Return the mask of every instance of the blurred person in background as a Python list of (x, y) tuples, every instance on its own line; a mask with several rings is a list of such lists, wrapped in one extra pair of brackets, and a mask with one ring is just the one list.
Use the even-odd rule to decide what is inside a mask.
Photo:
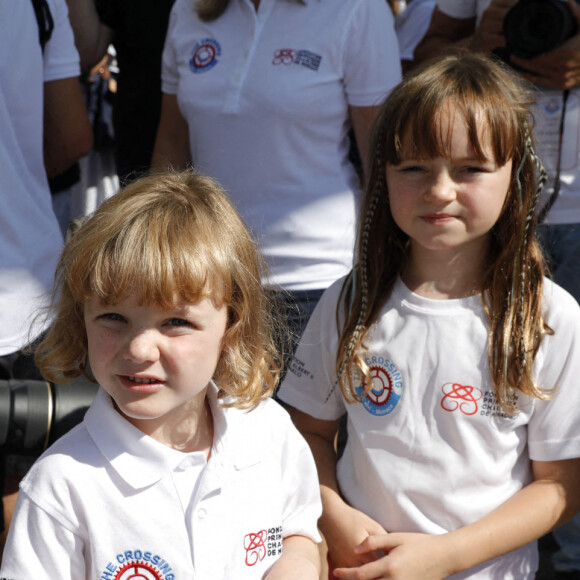
[[(0, 0), (0, 148), (0, 195), (1, 199), (0, 224), (0, 380), (41, 378), (29, 354), (23, 353), (23, 349), (45, 329), (37, 324), (31, 331), (30, 324), (38, 309), (47, 305), (56, 265), (63, 243), (61, 231), (52, 207), (48, 178), (63, 172), (89, 151), (92, 145), (92, 134), (79, 85), (79, 58), (76, 50), (64, 0)], [(6, 514), (0, 521), (9, 520), (13, 496), (26, 462), (6, 455), (2, 441), (0, 484), (3, 488), (2, 508), (6, 504)]]
[(163, 105), (152, 166), (182, 168), (192, 163), (197, 169), (221, 181), (255, 235), (271, 270), (262, 282), (277, 293), (282, 308), (289, 320), (298, 337), (325, 287), (350, 270), (361, 178), (349, 159), (349, 131), (352, 127), (364, 169), (367, 161), (369, 135), (381, 102), (402, 77), (392, 11), (385, 0), (201, 0), (197, 2), (177, 0), (172, 11), (163, 57), (162, 79)]
[(75, 33), (83, 71), (87, 72), (101, 61), (110, 45), (114, 46), (118, 66), (117, 87), (113, 102), (113, 124), (115, 139), (115, 156), (117, 172), (121, 185), (125, 185), (149, 169), (161, 110), (161, 58), (169, 15), (174, 0), (67, 0)]

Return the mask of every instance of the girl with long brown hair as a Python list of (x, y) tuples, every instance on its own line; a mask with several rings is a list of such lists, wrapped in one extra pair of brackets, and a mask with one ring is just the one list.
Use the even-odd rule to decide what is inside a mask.
[[(311, 319), (279, 396), (295, 408), (294, 421), (312, 446), (319, 469), (324, 509), (320, 523), (338, 579), (533, 579), (538, 561), (535, 540), (579, 510), (580, 466), (580, 388), (580, 310), (574, 299), (544, 276), (544, 264), (534, 233), (536, 204), (545, 174), (534, 152), (528, 93), (511, 72), (485, 56), (459, 52), (436, 59), (413, 71), (387, 98), (376, 124), (372, 165), (364, 199), (355, 266), (350, 274), (327, 291)], [(338, 462), (333, 443), (343, 414), (347, 415), (348, 439)]]

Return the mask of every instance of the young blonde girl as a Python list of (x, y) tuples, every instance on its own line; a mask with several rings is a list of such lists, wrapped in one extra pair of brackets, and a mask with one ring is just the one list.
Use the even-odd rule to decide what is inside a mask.
[[(323, 513), (320, 523), (338, 579), (533, 579), (538, 562), (535, 540), (580, 509), (580, 388), (580, 309), (571, 296), (543, 277), (543, 262), (534, 234), (536, 199), (544, 176), (533, 150), (528, 96), (511, 72), (484, 56), (457, 52), (430, 62), (413, 72), (387, 97), (375, 129), (373, 163), (365, 195), (358, 244), (358, 260), (351, 274), (327, 290), (304, 335), (279, 396), (294, 408), (293, 417), (314, 451), (321, 482)], [(333, 448), (342, 414), (347, 413), (348, 439), (339, 461)]]
[(23, 481), (4, 554), (1, 575), (8, 578), (115, 579), (175, 580), (197, 578), (318, 578), (316, 523), (320, 509), (315, 467), (307, 447), (285, 413), (270, 397), (279, 367), (271, 336), (273, 322), (260, 281), (261, 263), (253, 241), (221, 188), (213, 180), (187, 172), (154, 175), (135, 182), (105, 203), (67, 243), (58, 266), (54, 298), (54, 323), (35, 356), (47, 380), (62, 382), (84, 374), (100, 383), (99, 391), (82, 424), (62, 438), (39, 459)]

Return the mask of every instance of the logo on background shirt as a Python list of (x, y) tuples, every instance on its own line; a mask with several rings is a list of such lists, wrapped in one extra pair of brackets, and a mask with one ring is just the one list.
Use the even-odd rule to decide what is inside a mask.
[(244, 537), (244, 548), (246, 552), (245, 562), (247, 566), (253, 566), (264, 559), (267, 556), (279, 557), (282, 553), (282, 526), (269, 528), (268, 530), (263, 529), (256, 533), (251, 532)]
[(106, 566), (98, 580), (175, 580), (175, 575), (171, 566), (164, 558), (149, 551), (137, 550), (127, 550), (116, 555), (115, 559), (117, 563), (110, 562)]
[[(367, 355), (366, 362), (370, 369), (370, 373), (372, 381), (372, 387), (368, 394), (360, 400), (366, 410), (370, 413), (377, 416), (383, 416), (391, 413), (398, 404), (402, 394), (403, 384), (401, 373), (395, 364), (385, 357), (372, 355)], [(359, 395), (363, 393), (367, 383), (363, 381), (361, 385), (355, 388), (355, 392)]]
[(277, 49), (274, 53), (272, 64), (276, 66), (281, 65), (290, 65), (295, 64), (307, 67), (312, 70), (317, 71), (319, 68), (322, 56), (307, 50), (285, 49)]
[(544, 110), (548, 113), (552, 114), (558, 112), (561, 108), (561, 103), (559, 99), (553, 98), (548, 100), (544, 108)]
[(221, 56), (221, 48), (217, 40), (210, 38), (206, 38), (196, 43), (192, 51), (192, 57), (189, 62), (190, 69), (195, 73), (205, 72), (211, 69), (217, 65), (219, 56)]
[(444, 384), (442, 387), (443, 396), (441, 402), (441, 407), (446, 411), (453, 412), (458, 410), (465, 415), (471, 416), (476, 414), (478, 410), (478, 402), (482, 397), (482, 391), (475, 387), (469, 385), (465, 386), (457, 383), (453, 383), (449, 382)]

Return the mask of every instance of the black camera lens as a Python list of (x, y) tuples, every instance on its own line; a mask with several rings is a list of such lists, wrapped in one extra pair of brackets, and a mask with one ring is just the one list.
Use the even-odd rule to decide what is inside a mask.
[(577, 33), (577, 23), (565, 1), (559, 0), (520, 0), (506, 15), (503, 25), (503, 29), (507, 47), (510, 53), (521, 58), (529, 59), (550, 52)]
[(14, 454), (31, 455), (39, 453), (80, 421), (95, 396), (98, 386), (81, 376), (69, 385), (56, 385), (42, 380), (20, 380), (14, 379), (0, 381), (0, 451), (5, 454)]

